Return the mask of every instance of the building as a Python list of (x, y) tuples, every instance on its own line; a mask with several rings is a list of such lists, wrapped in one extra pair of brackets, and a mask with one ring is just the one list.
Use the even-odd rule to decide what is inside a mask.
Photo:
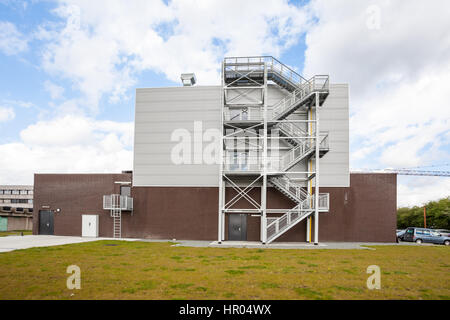
[(33, 199), (33, 186), (23, 185), (0, 185), (0, 231), (23, 230), (32, 230)]
[[(396, 217), (396, 174), (356, 174), (349, 172), (349, 100), (348, 85), (331, 83), (327, 75), (318, 75), (307, 80), (273, 57), (224, 58), (222, 66), (222, 84), (218, 86), (194, 86), (196, 79), (193, 74), (182, 74), (183, 87), (136, 89), (134, 158), (133, 171), (120, 174), (36, 174), (35, 179), (35, 233), (70, 235), (90, 234), (104, 236), (168, 239), (229, 240), (272, 242), (277, 241), (377, 241), (388, 242), (395, 241)], [(96, 226), (92, 232), (87, 230), (89, 225)]]

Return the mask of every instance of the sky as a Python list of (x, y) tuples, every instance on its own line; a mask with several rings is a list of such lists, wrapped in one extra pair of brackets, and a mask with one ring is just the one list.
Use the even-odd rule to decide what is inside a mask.
[[(446, 0), (351, 0), (271, 1), (259, 0), (236, 1), (152, 0), (78, 0), (42, 1), (0, 0), (0, 184), (33, 184), (33, 173), (98, 172), (118, 172), (132, 169), (134, 94), (137, 87), (180, 86), (180, 73), (195, 72), (199, 86), (220, 84), (220, 64), (224, 56), (272, 55), (293, 68), (307, 78), (315, 74), (329, 74), (331, 82), (348, 83), (350, 88), (350, 167), (353, 171), (389, 168), (422, 168), (426, 170), (449, 170), (450, 152), (450, 2)], [(450, 177), (431, 177), (398, 176), (398, 206), (414, 206), (450, 195)]]

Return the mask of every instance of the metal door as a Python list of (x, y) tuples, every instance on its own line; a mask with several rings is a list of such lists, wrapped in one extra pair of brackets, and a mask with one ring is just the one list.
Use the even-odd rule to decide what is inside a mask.
[(98, 220), (99, 216), (97, 215), (82, 215), (82, 236), (85, 237), (98, 237)]
[(8, 231), (8, 218), (6, 217), (0, 217), (0, 231)]
[(230, 214), (229, 217), (228, 236), (228, 240), (233, 241), (246, 241), (247, 239), (247, 215), (245, 214)]
[(53, 211), (39, 211), (39, 234), (44, 235), (53, 235), (54, 233), (54, 216)]

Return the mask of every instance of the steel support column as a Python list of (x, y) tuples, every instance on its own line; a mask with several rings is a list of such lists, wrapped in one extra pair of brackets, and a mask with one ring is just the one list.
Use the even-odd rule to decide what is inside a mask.
[[(223, 124), (224, 120), (223, 118), (224, 106), (225, 101), (224, 100), (224, 91), (225, 82), (223, 76), (222, 79), (221, 102), (220, 118), (221, 120), (221, 135), (219, 153), (219, 166), (220, 164), (219, 171), (220, 171), (219, 178), (219, 196), (218, 219), (218, 241), (220, 244), (223, 239), (224, 241), (224, 213), (223, 208), (224, 210), (225, 192), (225, 182), (223, 176), (224, 158), (224, 154), (223, 150), (225, 141), (224, 138), (224, 128)], [(222, 76), (224, 73), (224, 64), (222, 61)]]
[(316, 139), (315, 148), (315, 196), (314, 225), (314, 244), (318, 246), (319, 238), (318, 234), (319, 232), (319, 176), (320, 170), (319, 172), (320, 152), (320, 144), (319, 121), (319, 93), (315, 93), (315, 123), (316, 125), (315, 130), (316, 134), (315, 141)]
[(261, 199), (261, 227), (262, 231), (261, 236), (261, 241), (264, 245), (267, 241), (267, 187), (267, 174), (268, 170), (267, 166), (268, 162), (267, 159), (268, 145), (268, 127), (267, 122), (268, 118), (267, 107), (268, 99), (267, 76), (267, 64), (265, 61), (264, 66), (264, 98), (263, 111), (264, 129), (263, 146), (263, 179)]

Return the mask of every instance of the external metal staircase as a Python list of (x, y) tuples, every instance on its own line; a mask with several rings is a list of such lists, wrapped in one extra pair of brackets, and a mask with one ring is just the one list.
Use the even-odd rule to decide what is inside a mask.
[[(222, 71), (223, 77), (223, 92), (224, 96), (223, 119), (224, 130), (223, 139), (224, 150), (219, 199), (219, 241), (224, 238), (224, 213), (239, 212), (239, 210), (226, 205), (225, 185), (229, 183), (238, 194), (230, 201), (234, 204), (243, 197), (257, 209), (241, 209), (242, 213), (261, 212), (261, 241), (269, 243), (315, 212), (328, 210), (329, 204), (328, 194), (314, 195), (306, 192), (304, 185), (298, 184), (289, 178), (290, 170), (303, 161), (315, 160), (318, 168), (318, 159), (328, 152), (328, 133), (318, 131), (318, 121), (309, 117), (305, 122), (307, 128), (309, 123), (315, 123), (315, 130), (302, 128), (289, 117), (298, 111), (310, 111), (314, 108), (317, 117), (318, 107), (323, 105), (329, 93), (329, 77), (325, 75), (317, 75), (308, 80), (303, 77), (273, 57), (265, 56), (261, 57), (245, 57), (225, 58)], [(263, 129), (263, 133), (251, 138), (261, 144), (262, 158), (257, 158), (255, 162), (248, 162), (254, 159), (244, 153), (243, 165), (230, 165), (230, 152), (236, 164), (236, 151), (228, 150), (226, 140), (233, 136), (225, 134), (226, 129), (233, 129), (237, 133), (246, 135), (250, 129)], [(266, 190), (268, 183), (296, 204), (294, 208), (284, 210), (279, 217), (267, 217)], [(276, 132), (291, 148), (279, 157), (267, 156), (268, 132)], [(267, 104), (268, 81), (271, 81), (288, 93), (270, 108)], [(258, 203), (248, 194), (258, 180), (263, 185), (259, 211), (256, 207)], [(244, 100), (253, 92), (261, 89), (261, 98), (259, 102)], [(239, 187), (246, 172), (254, 176), (246, 187)], [(310, 180), (319, 174), (317, 168), (314, 173), (306, 172), (306, 180)], [(232, 181), (233, 176), (239, 176), (239, 182)]]
[[(315, 209), (315, 195), (309, 195), (303, 186), (294, 182), (288, 176), (284, 175), (281, 177), (271, 177), (269, 180), (272, 186), (283, 194), (292, 201), (297, 203), (295, 207), (286, 211), (284, 214), (279, 217), (274, 218), (274, 217), (267, 218), (267, 243), (271, 242), (283, 234), (291, 228), (312, 214)], [(328, 211), (329, 205), (329, 194), (319, 194), (319, 211), (323, 212)]]

